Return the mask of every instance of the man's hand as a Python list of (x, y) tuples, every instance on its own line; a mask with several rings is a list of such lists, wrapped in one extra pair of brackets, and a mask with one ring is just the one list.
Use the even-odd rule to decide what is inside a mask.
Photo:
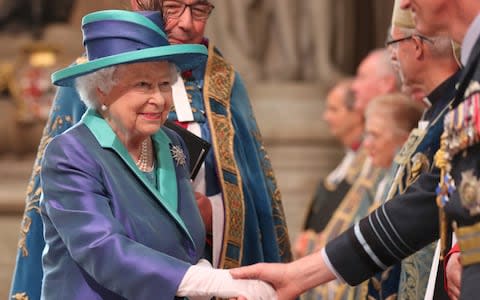
[(456, 252), (451, 254), (447, 263), (446, 270), (446, 276), (448, 288), (448, 295), (451, 300), (455, 300), (459, 299), (460, 293), (461, 282), (462, 266), (460, 262), (460, 252)]
[(243, 279), (259, 279), (268, 282), (273, 286), (277, 293), (278, 300), (285, 300), (294, 299), (302, 292), (300, 289), (288, 276), (290, 264), (266, 263), (260, 263), (253, 265), (230, 270), (230, 272), (234, 278)]
[(287, 264), (281, 263), (261, 263), (250, 266), (235, 269), (231, 269), (230, 272), (235, 279), (258, 279), (270, 283), (277, 292), (278, 300), (287, 300), (294, 299), (307, 290), (335, 279), (333, 272), (327, 266), (322, 255), (322, 251), (317, 252), (295, 261)]
[(198, 192), (195, 192), (195, 196), (200, 213), (205, 226), (206, 232), (208, 233), (212, 233), (212, 208), (210, 200), (204, 195)]

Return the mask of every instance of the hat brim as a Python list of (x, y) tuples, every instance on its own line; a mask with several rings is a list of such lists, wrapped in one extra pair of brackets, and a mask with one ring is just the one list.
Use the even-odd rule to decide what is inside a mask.
[(105, 57), (86, 62), (81, 64), (73, 65), (61, 70), (54, 72), (51, 76), (52, 84), (59, 86), (73, 86), (76, 78), (96, 71), (104, 68), (127, 63), (154, 61), (161, 61), (165, 60), (174, 63), (181, 71), (193, 69), (206, 61), (208, 55), (208, 51), (205, 46), (197, 44), (180, 44), (176, 45), (172, 45), (138, 50)]

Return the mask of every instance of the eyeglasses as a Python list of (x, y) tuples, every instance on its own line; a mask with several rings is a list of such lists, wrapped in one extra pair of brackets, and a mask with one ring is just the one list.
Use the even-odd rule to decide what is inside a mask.
[(386, 47), (395, 45), (396, 44), (403, 41), (411, 39), (415, 37), (417, 37), (421, 39), (429, 42), (433, 44), (434, 42), (434, 41), (424, 36), (416, 34), (412, 35), (392, 40), (386, 41), (385, 45)]
[(172, 1), (166, 0), (168, 1), (163, 1), (162, 9), (165, 17), (175, 18), (176, 19), (181, 17), (185, 11), (186, 8), (189, 7), (191, 12), (192, 18), (196, 20), (202, 21), (207, 20), (210, 14), (214, 8), (214, 5), (206, 1), (197, 2), (192, 4), (186, 4), (182, 2), (176, 1)]

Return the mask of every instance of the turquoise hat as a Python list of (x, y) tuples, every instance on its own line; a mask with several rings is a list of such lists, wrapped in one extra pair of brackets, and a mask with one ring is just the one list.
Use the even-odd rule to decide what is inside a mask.
[(88, 62), (73, 65), (55, 72), (51, 77), (53, 84), (60, 86), (73, 86), (76, 78), (96, 71), (100, 69), (116, 65), (128, 63), (165, 60), (173, 63), (181, 70), (190, 70), (204, 64), (207, 58), (208, 52), (205, 46), (197, 44), (186, 44), (170, 45), (163, 29), (163, 21), (162, 16), (159, 12), (153, 11), (134, 12), (121, 10), (106, 10), (92, 13), (85, 16), (82, 20), (83, 43), (86, 50)]

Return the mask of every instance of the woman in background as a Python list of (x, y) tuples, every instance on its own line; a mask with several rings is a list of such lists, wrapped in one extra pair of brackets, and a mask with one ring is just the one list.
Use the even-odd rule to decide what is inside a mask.
[[(418, 102), (401, 93), (393, 93), (374, 98), (368, 105), (365, 112), (365, 131), (362, 146), (368, 155), (360, 174), (342, 201), (325, 228), (318, 238), (316, 245), (307, 255), (319, 250), (328, 242), (339, 235), (378, 206), (388, 188), (385, 184), (389, 181), (388, 171), (392, 164), (395, 156), (407, 139), (411, 130), (416, 127), (421, 117), (424, 107)], [(366, 299), (368, 290), (366, 286), (367, 282), (355, 287), (337, 281), (333, 281), (309, 291), (305, 295), (304, 300), (313, 299)], [(399, 279), (397, 275), (391, 282), (380, 282), (375, 287), (397, 291)]]

